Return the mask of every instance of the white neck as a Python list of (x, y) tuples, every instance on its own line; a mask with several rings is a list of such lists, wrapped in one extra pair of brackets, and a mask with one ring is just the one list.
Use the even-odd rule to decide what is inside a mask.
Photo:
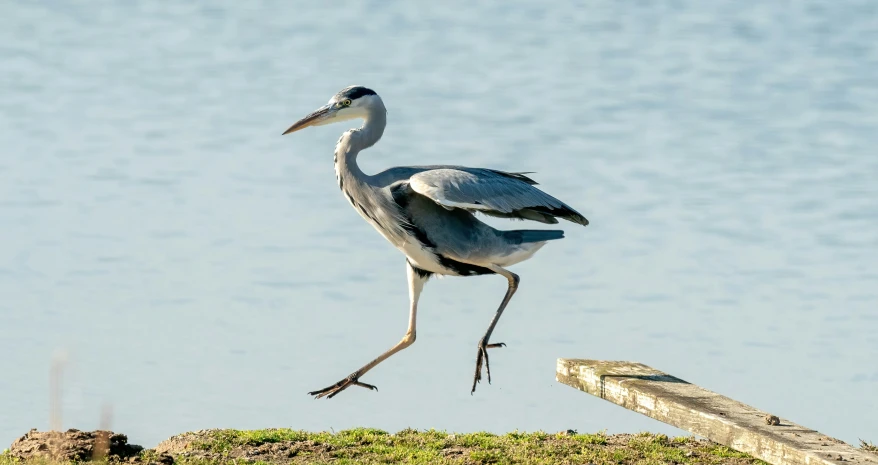
[(338, 141), (335, 152), (335, 166), (336, 174), (340, 187), (344, 189), (344, 183), (364, 181), (367, 177), (357, 165), (356, 158), (359, 152), (372, 146), (380, 140), (387, 125), (386, 109), (380, 98), (374, 98), (367, 106), (363, 107), (364, 112), (363, 116), (364, 124), (358, 129), (353, 129), (345, 132)]

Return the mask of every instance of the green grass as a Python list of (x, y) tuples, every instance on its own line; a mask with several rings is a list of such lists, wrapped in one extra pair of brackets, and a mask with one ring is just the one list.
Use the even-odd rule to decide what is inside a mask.
[[(704, 464), (725, 465), (766, 464), (747, 455), (724, 446), (688, 437), (670, 437), (660, 434), (639, 433), (635, 435), (579, 434), (534, 432), (530, 433), (516, 431), (500, 435), (483, 432), (456, 434), (433, 430), (419, 431), (408, 429), (393, 434), (377, 429), (359, 428), (336, 432), (310, 432), (290, 429), (242, 430), (217, 430), (189, 433), (179, 436), (173, 453), (176, 465), (275, 465), (281, 463), (304, 464), (466, 464), (482, 465), (495, 464), (615, 464), (635, 465), (671, 464), (675, 465)], [(0, 465), (55, 465), (46, 460), (29, 460), (24, 463), (14, 460), (7, 454), (0, 454)], [(158, 455), (152, 450), (145, 450), (138, 459), (141, 464), (154, 463)], [(878, 447), (863, 440), (861, 448), (875, 451)]]
[[(333, 433), (278, 429), (250, 431), (224, 430), (207, 432), (189, 443), (188, 456), (178, 458), (178, 463), (193, 465), (227, 463), (258, 463), (262, 461), (305, 463), (377, 463), (438, 464), (464, 463), (469, 464), (571, 464), (585, 463), (606, 464), (686, 464), (690, 463), (719, 464), (759, 464), (763, 463), (720, 446), (683, 437), (671, 439), (664, 435), (649, 434), (610, 436), (603, 434), (550, 434), (543, 432), (525, 433), (517, 431), (501, 435), (483, 432), (454, 434), (433, 430), (424, 431), (404, 430), (394, 434), (379, 430), (362, 428)], [(248, 455), (246, 451), (262, 450), (264, 455)], [(280, 446), (272, 450), (272, 443)]]

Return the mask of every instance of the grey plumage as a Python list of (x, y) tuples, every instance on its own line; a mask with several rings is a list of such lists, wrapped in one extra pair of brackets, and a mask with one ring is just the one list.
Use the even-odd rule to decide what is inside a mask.
[(372, 175), (363, 173), (355, 161), (359, 153), (375, 144), (381, 137), (386, 126), (386, 110), (380, 97), (373, 90), (360, 86), (350, 86), (333, 95), (328, 104), (298, 121), (283, 134), (287, 134), (306, 127), (357, 118), (365, 120), (362, 127), (346, 131), (337, 141), (335, 153), (336, 180), (348, 201), (383, 236), (406, 255), (411, 303), (409, 330), (400, 343), (345, 379), (325, 389), (309, 393), (318, 397), (331, 397), (352, 385), (375, 388), (359, 381), (360, 377), (383, 360), (414, 342), (417, 301), (424, 283), (433, 274), (458, 276), (500, 274), (507, 278), (510, 287), (478, 347), (477, 365), (472, 391), (480, 379), (483, 359), (490, 380), (487, 349), (502, 346), (488, 342), (496, 323), (518, 286), (519, 277), (504, 268), (529, 258), (548, 241), (564, 238), (563, 230), (498, 230), (479, 220), (475, 214), (553, 224), (560, 218), (586, 227), (588, 220), (568, 205), (537, 188), (534, 180), (522, 173), (513, 173), (491, 169), (444, 165), (397, 167)]
[(505, 233), (510, 242), (519, 243), (524, 243), (537, 242), (561, 239), (564, 237), (564, 232), (560, 230), (516, 230), (514, 231), (509, 231)]

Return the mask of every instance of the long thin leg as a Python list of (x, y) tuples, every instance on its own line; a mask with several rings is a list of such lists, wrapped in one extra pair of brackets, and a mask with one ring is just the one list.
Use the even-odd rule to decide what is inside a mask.
[(490, 369), (487, 349), (506, 346), (504, 343), (496, 343), (490, 344), (489, 339), (499, 319), (518, 287), (520, 280), (519, 276), (499, 266), (493, 265), (488, 268), (507, 278), (508, 282), (508, 286), (507, 291), (488, 328), (482, 339), (478, 342), (478, 348), (476, 366), (473, 385), (471, 395), (475, 391), (477, 383), (481, 381), (481, 372), (483, 360), (487, 373), (489, 385), (491, 381)]
[(373, 390), (377, 390), (376, 386), (360, 382), (359, 379), (370, 370), (391, 356), (413, 344), (416, 339), (416, 320), (418, 299), (425, 283), (430, 276), (419, 270), (415, 270), (407, 260), (407, 274), (409, 287), (410, 311), (408, 329), (402, 340), (390, 349), (340, 381), (326, 388), (308, 393), (318, 399), (324, 397), (331, 398), (352, 385), (368, 388)]

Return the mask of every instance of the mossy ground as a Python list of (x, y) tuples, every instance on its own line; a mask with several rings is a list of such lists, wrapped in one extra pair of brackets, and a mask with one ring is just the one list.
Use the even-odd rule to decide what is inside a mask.
[[(332, 433), (277, 429), (247, 431), (231, 430), (209, 430), (176, 436), (135, 458), (135, 462), (158, 463), (160, 452), (170, 454), (178, 465), (271, 464), (283, 463), (302, 464), (396, 463), (407, 464), (592, 464), (765, 464), (760, 461), (720, 445), (687, 437), (669, 438), (665, 435), (644, 434), (633, 435), (520, 433), (516, 432), (500, 435), (485, 433), (454, 434), (438, 431), (404, 430), (394, 434), (379, 430), (362, 428)], [(19, 463), (10, 458), (0, 456), (0, 465)], [(44, 460), (27, 460), (28, 465), (49, 464)]]
[[(184, 465), (349, 464), (536, 464), (720, 464), (727, 465), (764, 464), (764, 462), (718, 444), (689, 437), (670, 437), (648, 433), (619, 435), (563, 433), (558, 434), (513, 432), (501, 435), (486, 433), (455, 434), (432, 430), (426, 431), (404, 430), (394, 434), (374, 429), (360, 428), (337, 432), (310, 432), (288, 429), (242, 430), (205, 430), (176, 436), (126, 461), (141, 464), (170, 464)], [(7, 455), (0, 455), (0, 465), (58, 465), (45, 459), (16, 460)], [(861, 446), (867, 450), (874, 445), (864, 442)]]

